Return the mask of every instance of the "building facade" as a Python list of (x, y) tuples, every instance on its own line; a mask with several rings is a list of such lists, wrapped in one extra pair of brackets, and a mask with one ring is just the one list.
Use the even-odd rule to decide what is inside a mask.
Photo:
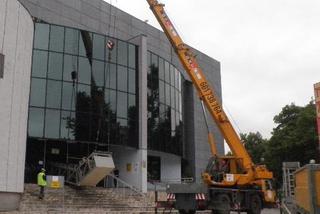
[[(2, 137), (0, 141), (0, 171), (0, 201), (4, 201), (0, 207), (13, 206), (18, 203), (24, 182), (34, 182), (35, 176), (40, 165), (46, 166), (49, 173), (53, 164), (75, 164), (94, 151), (111, 151), (121, 179), (135, 186), (145, 192), (151, 182), (164, 182), (177, 181), (184, 177), (193, 177), (198, 183), (210, 155), (207, 140), (207, 132), (200, 103), (192, 84), (163, 32), (112, 6), (101, 0), (2, 0), (0, 7), (0, 94), (2, 102), (0, 104), (0, 132)], [(195, 49), (198, 59), (209, 81), (221, 98), (220, 63)], [(215, 136), (219, 153), (224, 153), (223, 141), (215, 125), (210, 121), (210, 127)], [(114, 44), (113, 48), (107, 47), (110, 42)]]

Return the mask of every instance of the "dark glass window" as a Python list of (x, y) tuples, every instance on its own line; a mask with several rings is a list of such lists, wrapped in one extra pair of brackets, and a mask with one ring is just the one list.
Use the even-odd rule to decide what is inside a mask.
[(117, 41), (111, 38), (112, 39), (107, 39), (107, 41), (110, 40), (114, 43), (114, 48), (110, 51), (109, 49), (105, 49), (107, 50), (106, 56), (108, 60), (109, 61), (113, 63), (116, 63), (117, 61), (117, 49), (118, 51), (117, 45)]
[(32, 74), (32, 76), (35, 77), (40, 77), (45, 78), (47, 73), (47, 66), (48, 56), (48, 52), (44, 51), (43, 51), (34, 50), (33, 53)]
[(136, 66), (136, 46), (129, 44), (129, 53), (128, 58), (129, 56), (129, 63), (128, 65), (130, 68), (134, 68), (135, 70)]
[(64, 82), (63, 81), (62, 96), (62, 109), (71, 110), (75, 110), (76, 96), (76, 88), (73, 87), (72, 83)]
[(48, 78), (51, 79), (61, 80), (62, 78), (62, 73), (63, 59), (63, 55), (58, 53), (50, 52), (49, 55), (49, 59), (48, 74)]
[(56, 110), (51, 110), (47, 109), (46, 111), (45, 120), (45, 137), (50, 138), (59, 138), (60, 120), (60, 111)]
[(106, 85), (110, 85), (108, 86), (112, 89), (116, 89), (117, 87), (117, 66), (113, 64), (109, 64), (108, 68), (109, 72), (109, 79), (106, 80)]
[(117, 117), (126, 118), (127, 118), (127, 110), (128, 106), (127, 101), (127, 93), (117, 92)]
[(181, 101), (181, 93), (178, 89), (181, 85), (181, 79), (180, 72), (171, 64), (160, 57), (149, 52), (148, 57), (149, 68), (148, 75), (148, 148), (150, 149), (167, 152), (179, 155), (182, 155), (182, 129), (180, 125), (182, 121), (182, 115), (179, 101)]
[(134, 93), (135, 95), (136, 91), (136, 71), (132, 69), (129, 69), (128, 74), (128, 78), (129, 90), (127, 90), (131, 93)]
[(35, 26), (35, 33), (34, 48), (39, 49), (43, 49), (47, 50), (48, 49), (49, 37), (49, 26), (50, 25), (37, 23)]
[(109, 97), (110, 107), (113, 112), (116, 113), (117, 107), (117, 95), (116, 91), (112, 90), (110, 90), (109, 93)]
[(164, 60), (161, 58), (159, 58), (159, 79), (164, 80), (165, 80), (165, 71)]
[(47, 95), (46, 102), (47, 102), (46, 106), (49, 108), (59, 108), (60, 110), (61, 102), (61, 93), (62, 85), (60, 81), (56, 81), (48, 80), (47, 85)]
[(147, 168), (148, 170), (148, 174), (147, 172), (148, 177), (147, 178), (149, 182), (156, 181), (160, 181), (161, 177), (161, 161), (160, 157), (152, 156), (148, 156), (148, 161), (147, 159), (148, 164)]
[(174, 86), (175, 80), (175, 67), (171, 65), (170, 68), (170, 77), (171, 75), (170, 80), (170, 85), (173, 86)]
[(174, 108), (175, 108), (175, 90), (173, 86), (169, 87), (171, 88), (171, 107)]
[(78, 43), (79, 36), (79, 32), (77, 30), (69, 28), (66, 28), (65, 31), (65, 53), (74, 54), (74, 55), (78, 55), (78, 47), (79, 41)]
[(97, 34), (93, 34), (93, 58), (103, 60), (105, 59), (105, 41), (105, 37)]
[(90, 62), (88, 58), (79, 57), (79, 64), (78, 81), (79, 83), (90, 84), (91, 82), (91, 67)]
[(165, 103), (165, 86), (164, 82), (160, 80), (159, 83), (159, 100), (161, 103)]
[(29, 116), (28, 131), (28, 135), (32, 137), (43, 137), (44, 121), (44, 109), (38, 108), (32, 108), (32, 106), (29, 110)]
[(50, 30), (50, 50), (59, 52), (63, 52), (64, 42), (64, 27), (63, 27), (52, 25)]
[(137, 49), (135, 45), (113, 39), (114, 48), (110, 53), (106, 46), (107, 40), (105, 36), (85, 31), (54, 25), (36, 23), (31, 86), (29, 129), (30, 136), (54, 139), (66, 147), (65, 139), (90, 141), (90, 144), (74, 144), (73, 150), (78, 147), (79, 154), (86, 150), (86, 154), (80, 154), (80, 158), (97, 148), (96, 143), (111, 143), (137, 147), (137, 120), (138, 110), (136, 106), (136, 77)]
[(117, 82), (118, 86), (117, 89), (121, 91), (125, 91), (125, 93), (128, 89), (127, 88), (128, 82), (127, 84), (128, 79), (127, 79), (128, 74), (128, 70), (127, 68), (122, 66), (118, 66), (117, 74), (118, 74), (117, 78)]
[(61, 120), (60, 125), (61, 123), (60, 133), (60, 137), (66, 139), (74, 139), (74, 126), (73, 126), (75, 119), (75, 113), (73, 112), (65, 111), (61, 111)]
[(81, 56), (85, 56), (91, 58), (92, 56), (92, 50), (93, 46), (92, 37), (92, 33), (91, 33), (87, 31), (80, 30), (79, 47), (79, 55)]
[(45, 101), (46, 85), (46, 81), (47, 80), (43, 79), (32, 78), (31, 85), (31, 89), (30, 104), (31, 106), (44, 107), (45, 105)]
[(170, 85), (166, 83), (165, 86), (165, 104), (170, 105)]
[(127, 43), (120, 41), (118, 41), (118, 64), (120, 64), (126, 66), (128, 65), (128, 47)]
[(72, 79), (71, 75), (72, 71), (76, 71), (78, 74), (78, 61), (76, 56), (68, 55), (64, 55), (64, 59), (63, 74), (63, 80), (66, 81), (72, 81)]
[(92, 72), (93, 76), (92, 80), (92, 84), (94, 84), (98, 86), (104, 86), (104, 69), (105, 71), (104, 66), (104, 62), (101, 61), (93, 60)]
[(168, 83), (170, 83), (170, 66), (168, 62), (166, 60), (165, 63), (165, 81)]

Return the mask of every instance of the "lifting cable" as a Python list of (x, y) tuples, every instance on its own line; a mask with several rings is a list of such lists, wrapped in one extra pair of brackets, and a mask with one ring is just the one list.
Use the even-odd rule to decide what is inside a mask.
[[(108, 40), (106, 43), (106, 47), (109, 51), (108, 52), (107, 66), (106, 70), (106, 74), (109, 74), (108, 83), (109, 81), (108, 85), (110, 85), (110, 79), (111, 65), (110, 63), (112, 59), (112, 55), (111, 55), (115, 45), (115, 42), (111, 39), (111, 35), (114, 39), (116, 35), (116, 26), (117, 12), (117, 8), (115, 11), (113, 25), (113, 36), (111, 33), (112, 25), (111, 27), (112, 19), (112, 11), (113, 5), (112, 0), (110, 0), (109, 7), (109, 18), (108, 27), (106, 35), (108, 36)], [(110, 147), (111, 124), (112, 112), (110, 104), (110, 93), (108, 94), (109, 104), (109, 108), (107, 131), (108, 129), (107, 138), (107, 151), (109, 151)], [(117, 0), (116, 0), (116, 4), (117, 2)]]

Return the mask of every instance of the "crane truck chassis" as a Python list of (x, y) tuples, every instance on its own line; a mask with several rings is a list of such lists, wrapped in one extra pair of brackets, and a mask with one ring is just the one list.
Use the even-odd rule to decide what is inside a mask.
[[(250, 214), (259, 214), (262, 208), (270, 205), (274, 205), (276, 200), (275, 196), (276, 194), (271, 185), (273, 174), (267, 169), (265, 165), (255, 165), (229, 120), (222, 107), (212, 87), (211, 87), (198, 63), (196, 56), (191, 49), (182, 40), (164, 9), (164, 5), (155, 0), (147, 0), (151, 10), (161, 26), (177, 55), (181, 63), (198, 93), (204, 112), (206, 119), (206, 108), (217, 125), (226, 142), (230, 148), (233, 156), (222, 156), (218, 155), (214, 138), (207, 125), (208, 133), (208, 140), (212, 156), (209, 160), (206, 170), (202, 175), (203, 184), (172, 184), (167, 186), (167, 194), (175, 196), (163, 203), (159, 203), (159, 205), (170, 206), (180, 211), (180, 213), (193, 213), (197, 210), (211, 210), (215, 213), (222, 214), (228, 213), (232, 210), (245, 211)], [(198, 197), (203, 194), (206, 197)]]

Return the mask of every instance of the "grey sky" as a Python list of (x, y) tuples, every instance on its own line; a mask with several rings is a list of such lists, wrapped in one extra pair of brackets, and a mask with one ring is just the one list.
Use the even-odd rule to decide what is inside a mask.
[[(166, 4), (166, 10), (185, 42), (221, 62), (221, 67), (223, 94), (224, 103), (243, 133), (260, 131), (264, 137), (270, 137), (270, 133), (274, 127), (273, 116), (280, 112), (282, 107), (293, 102), (300, 106), (308, 103), (313, 95), (313, 84), (320, 81), (320, 0), (314, 0), (214, 0), (174, 0), (162, 0), (161, 2)], [(143, 20), (149, 20), (149, 24), (160, 28), (149, 9), (146, 0), (112, 0), (113, 5)], [(109, 4), (111, 0), (106, 0)]]

